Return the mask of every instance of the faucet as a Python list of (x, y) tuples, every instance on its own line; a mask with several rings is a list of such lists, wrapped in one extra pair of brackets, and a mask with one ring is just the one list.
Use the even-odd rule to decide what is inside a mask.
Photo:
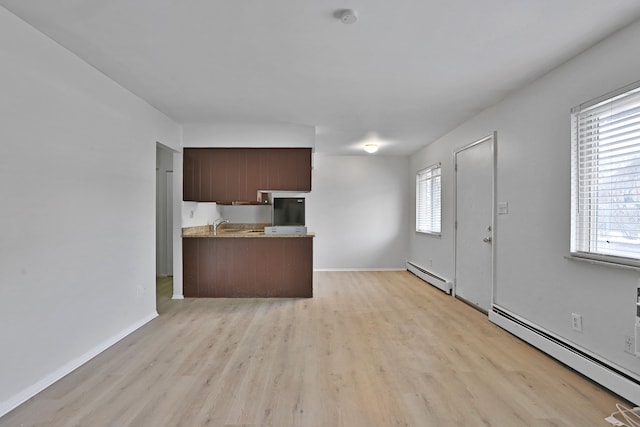
[(223, 218), (219, 218), (215, 220), (213, 224), (213, 234), (216, 235), (217, 235), (217, 228), (221, 225), (230, 221), (228, 220)]

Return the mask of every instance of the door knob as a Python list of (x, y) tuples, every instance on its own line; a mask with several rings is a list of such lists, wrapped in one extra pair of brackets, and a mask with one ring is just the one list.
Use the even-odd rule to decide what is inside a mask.
[(483, 238), (483, 242), (488, 243), (492, 242), (492, 238), (490, 237), (485, 237), (487, 238)]

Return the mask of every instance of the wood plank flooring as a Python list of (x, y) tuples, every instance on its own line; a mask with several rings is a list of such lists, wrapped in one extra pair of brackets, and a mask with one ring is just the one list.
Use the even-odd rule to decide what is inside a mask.
[(175, 302), (160, 291), (158, 301), (159, 317), (1, 419), (0, 426), (367, 426), (557, 426), (608, 426), (603, 418), (615, 410), (615, 402), (629, 404), (490, 323), (486, 316), (434, 288), (407, 272), (323, 272), (314, 274), (314, 299), (187, 299)]
[(156, 277), (156, 301), (158, 309), (164, 308), (169, 301), (172, 297), (173, 293), (173, 278), (170, 276), (166, 276), (162, 277)]

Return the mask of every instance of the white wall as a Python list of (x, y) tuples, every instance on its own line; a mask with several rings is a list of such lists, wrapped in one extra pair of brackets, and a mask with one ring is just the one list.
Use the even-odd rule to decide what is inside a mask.
[(188, 124), (183, 127), (183, 137), (184, 147), (314, 147), (315, 141), (315, 127), (311, 126), (281, 123), (212, 123), (208, 124)]
[(314, 269), (403, 269), (407, 258), (408, 237), (407, 226), (409, 219), (409, 187), (406, 177), (409, 158), (374, 155), (360, 156), (331, 156), (317, 154), (312, 175), (312, 192), (308, 195), (306, 203), (307, 228), (317, 234), (314, 243)]
[[(633, 374), (640, 375), (640, 359), (624, 352), (625, 335), (633, 336), (635, 297), (640, 272), (596, 265), (565, 259), (569, 252), (570, 220), (570, 139), (569, 116), (571, 107), (638, 80), (640, 73), (640, 58), (632, 49), (640, 44), (640, 21), (587, 51), (464, 124), (411, 157), (409, 179), (413, 184), (415, 171), (427, 165), (441, 160), (443, 168), (443, 231), (441, 239), (410, 233), (410, 258), (423, 265), (433, 258), (433, 270), (446, 277), (453, 278), (453, 151), (497, 130), (498, 148), (497, 202), (509, 202), (509, 215), (498, 215), (495, 241), (497, 253), (495, 279), (497, 303), (530, 321), (606, 359)], [(572, 331), (570, 319), (572, 312), (582, 314), (583, 333)], [(414, 211), (415, 197), (412, 192), (412, 216)]]
[(0, 136), (2, 150), (0, 161), (0, 270), (2, 274), (0, 291), (0, 415), (104, 348), (155, 316), (155, 179), (156, 141), (177, 149), (180, 144), (180, 129), (175, 123), (4, 9), (0, 8)]

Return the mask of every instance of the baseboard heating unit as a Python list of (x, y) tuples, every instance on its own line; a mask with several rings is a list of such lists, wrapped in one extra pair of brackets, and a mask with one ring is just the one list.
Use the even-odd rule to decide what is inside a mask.
[(452, 283), (441, 277), (419, 266), (412, 262), (406, 262), (406, 269), (412, 273), (426, 282), (438, 288), (447, 293), (451, 294), (452, 290)]
[(489, 312), (489, 320), (504, 329), (573, 369), (628, 400), (636, 404), (640, 404), (640, 380), (639, 376), (576, 345), (544, 329), (501, 307), (494, 305)]

